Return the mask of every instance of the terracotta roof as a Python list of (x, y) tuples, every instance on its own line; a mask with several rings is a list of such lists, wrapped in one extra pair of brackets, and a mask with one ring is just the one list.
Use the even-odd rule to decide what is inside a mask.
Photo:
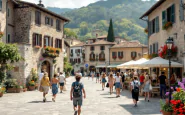
[(102, 35), (104, 36), (98, 36), (97, 39), (100, 38), (107, 38), (107, 35)]
[(104, 40), (101, 40), (97, 41), (95, 43), (89, 44), (85, 44), (86, 46), (91, 45), (113, 45), (117, 43), (113, 42), (109, 42)]
[(124, 41), (126, 42), (122, 42), (118, 44), (117, 44), (110, 48), (134, 48), (137, 47), (135, 48), (142, 47), (146, 47), (148, 46), (140, 43), (141, 42), (133, 41)]
[(83, 42), (72, 46), (70, 47), (80, 47), (84, 46), (84, 43)]
[(69, 22), (70, 20), (64, 17), (49, 10), (43, 7), (41, 7), (36, 4), (28, 2), (22, 1), (20, 1), (16, 0), (18, 4), (19, 3), (26, 4), (36, 8), (42, 10), (42, 11), (54, 16), (63, 20), (66, 22)]
[(153, 11), (157, 8), (164, 2), (167, 0), (159, 0), (158, 2), (153, 5), (150, 9), (143, 14), (140, 18), (141, 19), (144, 17), (148, 16), (151, 12), (152, 14), (152, 10)]

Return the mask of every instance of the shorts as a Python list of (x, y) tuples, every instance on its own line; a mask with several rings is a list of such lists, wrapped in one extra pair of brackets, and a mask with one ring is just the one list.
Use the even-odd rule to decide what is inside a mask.
[(60, 86), (64, 86), (64, 83), (60, 83)]
[(75, 108), (78, 104), (78, 106), (82, 106), (82, 104), (83, 100), (81, 96), (80, 98), (73, 98), (73, 105)]
[(95, 78), (99, 79), (99, 75), (98, 77)]
[(115, 88), (122, 88), (120, 86), (122, 85), (119, 83), (115, 83)]
[(44, 93), (48, 93), (49, 89), (49, 86), (42, 86), (43, 90)]

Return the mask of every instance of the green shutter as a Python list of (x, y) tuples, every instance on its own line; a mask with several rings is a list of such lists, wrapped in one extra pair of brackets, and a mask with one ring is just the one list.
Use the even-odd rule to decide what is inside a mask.
[(164, 26), (167, 20), (166, 11), (166, 10), (162, 12), (162, 26)]
[(184, 19), (184, 13), (183, 2), (184, 4), (183, 0), (178, 0), (180, 1), (179, 5), (180, 13), (180, 21), (183, 21)]
[(155, 22), (155, 31), (156, 33), (159, 32), (159, 17), (160, 16), (156, 17)]
[(171, 22), (174, 23), (175, 23), (175, 5), (174, 3), (171, 7)]
[(151, 34), (151, 25), (149, 24), (151, 24), (149, 20), (148, 22), (148, 36), (152, 35)]

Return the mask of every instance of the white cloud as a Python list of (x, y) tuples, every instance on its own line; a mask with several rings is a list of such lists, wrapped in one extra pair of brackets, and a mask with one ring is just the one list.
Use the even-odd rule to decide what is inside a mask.
[[(46, 6), (54, 7), (65, 8), (78, 8), (89, 5), (91, 3), (93, 3), (100, 0), (42, 0), (42, 3)], [(38, 4), (39, 2), (39, 0), (22, 0), (25, 1), (30, 2)]]

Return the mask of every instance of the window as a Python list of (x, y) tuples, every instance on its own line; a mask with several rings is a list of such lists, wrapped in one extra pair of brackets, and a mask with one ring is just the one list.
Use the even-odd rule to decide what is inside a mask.
[(99, 55), (99, 60), (100, 60), (104, 61), (105, 57), (105, 53), (103, 52), (102, 51)]
[(92, 52), (91, 51), (90, 58), (91, 59), (95, 59), (95, 54)]
[(175, 23), (175, 4), (174, 4), (171, 6), (166, 10), (162, 12), (162, 22), (163, 26), (164, 26), (166, 22), (170, 22)]
[(36, 11), (35, 14), (35, 24), (41, 25), (41, 13), (38, 11)]
[(2, 9), (2, 0), (0, 0), (0, 12)]
[(116, 57), (117, 56), (117, 52), (112, 52), (112, 58)]
[(105, 50), (105, 46), (100, 46), (100, 50)]
[(81, 63), (81, 59), (79, 57), (78, 59), (78, 63)]
[(153, 52), (151, 53), (155, 53), (156, 48), (155, 47), (155, 42), (153, 45)]
[(73, 49), (71, 49), (71, 53), (73, 53)]
[(51, 17), (51, 26), (53, 26), (53, 19)]
[(10, 42), (11, 37), (9, 33), (6, 40), (6, 43), (10, 43)]
[(61, 24), (60, 20), (57, 19), (56, 22), (56, 29), (57, 31), (61, 31)]
[(71, 63), (73, 63), (73, 59), (71, 57), (70, 62)]
[(131, 58), (133, 59), (134, 57), (134, 60), (137, 56), (137, 52), (131, 52)]
[(62, 40), (60, 39), (56, 39), (55, 43), (55, 47), (58, 48), (62, 48)]
[(91, 46), (90, 49), (92, 51), (94, 51), (94, 46)]
[(33, 36), (33, 46), (41, 46), (42, 48), (42, 36), (43, 35), (34, 33)]
[(49, 36), (45, 36), (44, 39), (44, 47), (51, 46), (52, 46), (51, 43), (51, 38)]
[(50, 18), (49, 17), (45, 17), (45, 23), (46, 25), (50, 25)]
[(123, 58), (123, 52), (118, 52), (118, 56), (119, 58)]
[(156, 18), (151, 21), (149, 21), (149, 27), (148, 25), (149, 29), (148, 27), (149, 32), (149, 36), (153, 34), (154, 33), (160, 32), (159, 31), (159, 16), (156, 17)]

